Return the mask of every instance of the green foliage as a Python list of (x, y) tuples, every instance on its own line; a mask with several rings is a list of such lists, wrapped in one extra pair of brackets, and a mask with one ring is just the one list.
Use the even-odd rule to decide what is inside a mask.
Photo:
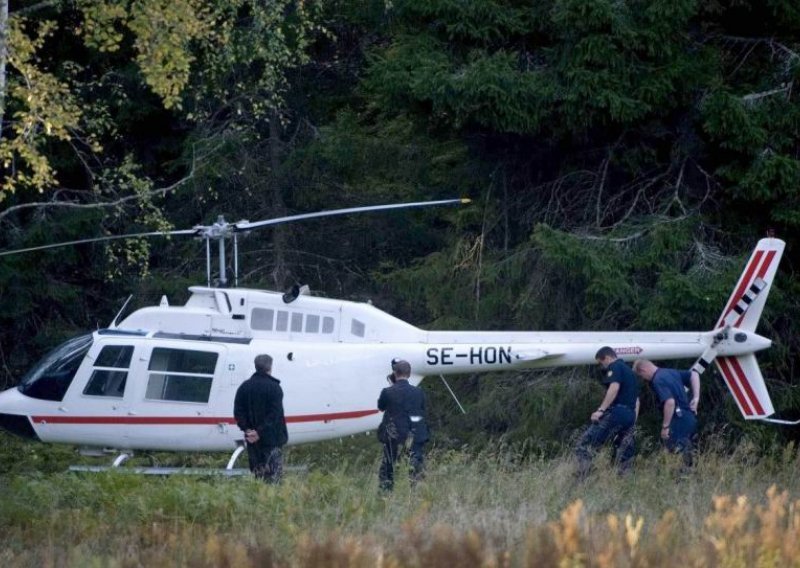
[(699, 67), (704, 58), (692, 52), (687, 35), (681, 31), (694, 13), (694, 1), (648, 3), (647, 9), (618, 2), (576, 0), (533, 4), (525, 7), (512, 2), (479, 2), (468, 5), (444, 0), (424, 3), (406, 2), (398, 4), (398, 31), (389, 47), (376, 52), (370, 62), (370, 74), (365, 84), (382, 110), (390, 114), (407, 105), (437, 122), (461, 128), (472, 124), (502, 132), (533, 134), (551, 131), (567, 138), (599, 126), (628, 125), (654, 115), (661, 115), (687, 96), (702, 73)]

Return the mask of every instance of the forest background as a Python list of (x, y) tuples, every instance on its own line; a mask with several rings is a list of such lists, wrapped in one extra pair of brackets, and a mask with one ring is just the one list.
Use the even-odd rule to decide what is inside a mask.
[[(0, 249), (13, 249), (113, 234), (187, 228), (217, 219), (259, 219), (331, 208), (467, 196), (475, 201), (465, 208), (343, 217), (282, 226), (252, 235), (240, 243), (241, 286), (282, 290), (297, 282), (309, 284), (315, 294), (366, 302), (427, 329), (604, 330), (703, 330), (712, 328), (756, 240), (771, 230), (788, 244), (760, 329), (776, 344), (759, 358), (776, 406), (787, 417), (800, 414), (795, 369), (800, 351), (800, 281), (793, 276), (800, 259), (800, 96), (793, 82), (800, 77), (800, 6), (792, 0), (425, 0), (272, 0), (0, 0)], [(78, 246), (0, 258), (0, 387), (11, 387), (43, 353), (70, 336), (108, 324), (130, 293), (135, 307), (155, 303), (165, 293), (173, 305), (187, 299), (187, 286), (204, 282), (205, 250), (198, 242), (157, 239)], [(569, 442), (599, 400), (600, 389), (590, 369), (460, 377), (451, 383), (469, 412), (462, 416), (435, 379), (423, 383), (432, 400), (432, 417), (438, 447), (481, 447), (501, 439), (530, 453), (553, 454)], [(718, 439), (739, 440), (743, 434), (764, 448), (797, 436), (797, 430), (745, 424), (715, 371), (704, 382), (702, 430)], [(645, 415), (655, 417), (655, 401), (646, 393)]]

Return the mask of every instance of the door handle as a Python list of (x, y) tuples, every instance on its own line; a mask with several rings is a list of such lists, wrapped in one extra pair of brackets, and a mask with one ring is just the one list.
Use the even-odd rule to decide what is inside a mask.
[(132, 410), (128, 412), (128, 415), (133, 416), (137, 415), (138, 414), (134, 411)]

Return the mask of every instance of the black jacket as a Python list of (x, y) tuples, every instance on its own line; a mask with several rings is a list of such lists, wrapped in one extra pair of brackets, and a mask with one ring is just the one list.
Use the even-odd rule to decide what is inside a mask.
[[(423, 417), (423, 424), (415, 423), (413, 426), (415, 441), (424, 441), (416, 439), (423, 431), (425, 411), (425, 395), (421, 389), (412, 385), (406, 380), (398, 380), (395, 384), (382, 390), (378, 402), (378, 409), (385, 412), (378, 430), (378, 439), (384, 443), (390, 440), (405, 441), (412, 428), (410, 416), (416, 416)], [(424, 430), (425, 440), (427, 440), (427, 426)]]
[(252, 429), (257, 431), (260, 439), (259, 444), (267, 446), (281, 446), (287, 443), (288, 437), (282, 401), (283, 397), (283, 392), (280, 386), (280, 381), (270, 375), (257, 372), (240, 385), (236, 393), (234, 404), (234, 416), (241, 431)]

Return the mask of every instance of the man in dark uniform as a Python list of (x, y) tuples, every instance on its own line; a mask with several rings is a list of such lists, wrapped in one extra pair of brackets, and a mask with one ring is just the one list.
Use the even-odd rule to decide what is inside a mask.
[(247, 380), (241, 384), (236, 393), (234, 404), (234, 415), (239, 428), (245, 433), (250, 469), (256, 477), (270, 483), (276, 483), (281, 480), (283, 468), (281, 447), (287, 443), (288, 437), (282, 401), (284, 396), (279, 381), (271, 375), (272, 359), (269, 355), (263, 354), (255, 358), (256, 372)]
[[(662, 405), (662, 425), (660, 436), (667, 450), (682, 454), (685, 468), (691, 467), (693, 462), (692, 449), (697, 426), (696, 413), (699, 396), (699, 375), (694, 371), (680, 371), (675, 369), (659, 368), (649, 360), (641, 359), (634, 362), (634, 372), (649, 383)], [(687, 398), (686, 392), (687, 377), (693, 395), (691, 403)]]
[(394, 484), (394, 467), (401, 449), (404, 445), (409, 433), (413, 433), (414, 438), (411, 452), (411, 478), (413, 483), (422, 474), (423, 460), (423, 446), (428, 438), (428, 430), (424, 420), (425, 408), (424, 391), (408, 383), (411, 372), (410, 364), (403, 360), (393, 360), (392, 365), (393, 373), (386, 378), (394, 384), (383, 389), (378, 400), (378, 409), (385, 412), (378, 430), (378, 438), (383, 447), (383, 457), (379, 472), (379, 483), (382, 490), (392, 491)]
[(596, 354), (595, 358), (604, 371), (603, 384), (607, 385), (607, 391), (599, 407), (590, 417), (592, 423), (580, 438), (576, 450), (578, 461), (578, 477), (583, 478), (588, 474), (595, 450), (609, 440), (613, 441), (619, 471), (622, 475), (628, 471), (635, 453), (634, 427), (638, 413), (639, 401), (639, 384), (634, 374), (624, 361), (618, 359), (612, 347), (602, 347)]

